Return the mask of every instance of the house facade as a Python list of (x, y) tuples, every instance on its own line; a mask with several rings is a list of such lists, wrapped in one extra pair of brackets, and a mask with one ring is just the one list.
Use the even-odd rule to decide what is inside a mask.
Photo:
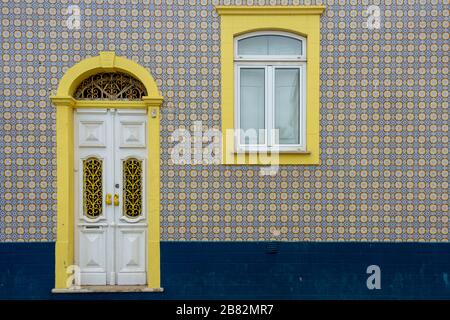
[(450, 247), (448, 243), (448, 135), (449, 1), (433, 1), (219, 1), (157, 0), (149, 1), (2, 1), (1, 25), (0, 196), (0, 298), (103, 298), (106, 291), (117, 291), (114, 297), (136, 299), (213, 298), (450, 298)]

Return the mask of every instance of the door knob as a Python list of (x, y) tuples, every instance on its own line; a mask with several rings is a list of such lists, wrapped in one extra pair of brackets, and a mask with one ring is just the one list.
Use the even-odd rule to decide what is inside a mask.
[(106, 205), (111, 205), (112, 203), (111, 194), (106, 194), (106, 200), (105, 198)]
[(119, 198), (118, 194), (115, 194), (114, 197), (114, 205), (117, 206), (119, 205)]

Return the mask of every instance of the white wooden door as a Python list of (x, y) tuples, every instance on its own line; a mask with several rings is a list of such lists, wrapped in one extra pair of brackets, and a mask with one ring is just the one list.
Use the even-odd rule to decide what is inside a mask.
[(77, 109), (75, 113), (75, 184), (74, 188), (75, 200), (75, 263), (81, 268), (81, 285), (140, 285), (146, 283), (146, 237), (147, 223), (145, 198), (146, 190), (145, 180), (147, 163), (146, 114), (144, 110), (86, 109)]

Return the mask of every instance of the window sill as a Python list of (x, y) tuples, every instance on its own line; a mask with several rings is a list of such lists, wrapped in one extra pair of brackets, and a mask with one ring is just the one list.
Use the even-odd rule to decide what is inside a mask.
[(222, 155), (222, 164), (227, 165), (320, 165), (320, 152), (316, 152), (312, 150), (290, 152), (284, 151), (272, 154), (268, 152), (256, 151), (249, 150), (240, 152), (235, 151), (225, 152)]
[(138, 293), (143, 292), (149, 292), (160, 293), (165, 290), (162, 288), (149, 288), (145, 286), (122, 286), (119, 285), (115, 286), (82, 286), (78, 288), (52, 289), (52, 293), (57, 294), (80, 293), (127, 293), (134, 292)]
[[(236, 155), (243, 154), (250, 154), (267, 153), (271, 153), (274, 151), (268, 150), (237, 150), (232, 153)], [(281, 151), (279, 150), (275, 152), (281, 155), (282, 154), (303, 154), (307, 155), (311, 154), (311, 151), (305, 150), (291, 150)]]

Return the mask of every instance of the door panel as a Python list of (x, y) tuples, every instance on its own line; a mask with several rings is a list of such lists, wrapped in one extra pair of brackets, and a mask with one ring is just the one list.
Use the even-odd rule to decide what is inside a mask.
[(80, 260), (79, 265), (82, 271), (81, 276), (81, 281), (83, 284), (98, 285), (102, 285), (106, 284), (106, 241), (105, 232), (101, 229), (84, 229), (80, 234)]
[(75, 226), (75, 262), (80, 266), (82, 285), (134, 285), (146, 283), (146, 228), (145, 202), (146, 146), (146, 113), (139, 110), (117, 111), (113, 109), (82, 109), (75, 112), (75, 189)]
[(112, 154), (112, 149), (109, 147), (113, 142), (108, 133), (112, 130), (109, 115), (106, 109), (84, 110), (75, 113), (75, 160), (75, 184), (74, 188), (75, 196), (75, 224), (76, 228), (75, 235), (75, 260), (81, 269), (81, 283), (87, 285), (105, 285), (109, 283), (107, 275), (110, 271), (112, 259), (107, 254), (109, 242), (113, 240), (113, 236), (108, 226), (111, 221), (112, 210), (105, 203), (106, 194), (111, 192), (108, 187), (113, 182), (109, 173), (113, 169)]
[[(119, 124), (120, 132), (120, 148), (146, 148), (145, 139), (145, 125), (145, 121), (139, 117), (120, 116), (121, 120)], [(135, 121), (132, 120), (134, 117)]]
[(119, 110), (115, 119), (116, 135), (115, 139), (120, 142), (116, 151), (116, 162), (115, 177), (117, 189), (121, 203), (117, 208), (116, 223), (116, 239), (119, 250), (116, 261), (119, 284), (132, 284), (137, 285), (146, 283), (146, 228), (145, 201), (146, 187), (145, 183), (147, 150), (146, 145), (146, 114), (137, 110)]
[(79, 147), (106, 147), (106, 124), (104, 120), (96, 121), (90, 120), (80, 120), (79, 123), (78, 140), (79, 138)]
[(145, 254), (146, 240), (146, 234), (145, 229), (141, 227), (133, 228), (128, 228), (124, 226), (119, 226), (118, 235), (119, 250), (118, 251), (118, 284), (145, 284), (146, 278), (145, 272), (146, 266)]

